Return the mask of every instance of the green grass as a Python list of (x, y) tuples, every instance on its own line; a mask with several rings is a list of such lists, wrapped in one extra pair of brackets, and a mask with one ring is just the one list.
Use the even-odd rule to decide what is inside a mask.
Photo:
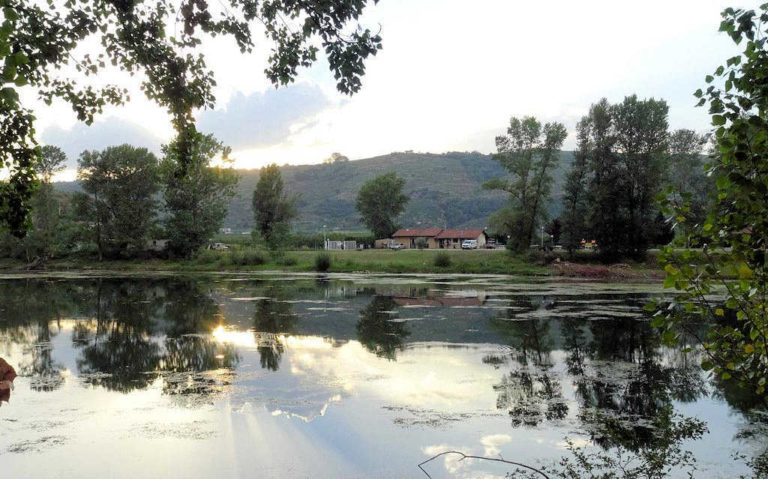
[[(510, 274), (521, 275), (547, 275), (552, 273), (548, 268), (527, 262), (522, 258), (514, 256), (503, 250), (480, 250), (472, 251), (450, 250), (363, 250), (359, 251), (328, 251), (331, 261), (329, 272), (436, 273)], [(275, 270), (307, 272), (316, 271), (316, 257), (322, 252), (309, 250), (289, 251), (273, 254), (263, 250), (246, 246), (234, 245), (231, 249), (224, 251), (203, 250), (190, 260), (163, 260), (159, 259), (104, 261), (100, 262), (83, 258), (75, 258), (52, 260), (47, 265), (48, 269), (65, 270), (77, 270), (90, 269), (139, 271), (144, 270), (188, 271), (264, 271)], [(450, 259), (448, 266), (435, 266), (435, 258), (440, 254), (447, 255)], [(20, 263), (2, 263), (0, 267), (9, 268), (20, 265)]]

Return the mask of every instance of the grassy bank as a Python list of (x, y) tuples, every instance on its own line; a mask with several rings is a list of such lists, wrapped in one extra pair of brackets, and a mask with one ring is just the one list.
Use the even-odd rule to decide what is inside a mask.
[[(244, 245), (234, 245), (231, 249), (223, 251), (204, 250), (198, 253), (194, 258), (186, 260), (145, 259), (99, 261), (85, 257), (74, 257), (52, 260), (46, 263), (44, 268), (50, 270), (197, 271), (272, 271), (276, 270), (302, 272), (320, 271), (337, 272), (434, 273), (499, 274), (535, 276), (562, 276), (592, 278), (649, 278), (658, 277), (658, 270), (646, 264), (626, 264), (614, 266), (591, 264), (558, 262), (545, 266), (540, 258), (513, 255), (503, 250), (405, 250), (321, 251), (305, 250), (274, 253)], [(0, 268), (7, 270), (24, 268), (24, 264), (17, 261), (6, 260), (0, 263)], [(327, 265), (318, 265), (318, 258), (326, 254), (330, 260)]]

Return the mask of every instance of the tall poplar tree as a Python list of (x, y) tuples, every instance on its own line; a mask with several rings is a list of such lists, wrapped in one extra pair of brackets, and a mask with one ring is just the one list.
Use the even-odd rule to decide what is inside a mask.
[(507, 247), (519, 251), (528, 247), (533, 239), (536, 229), (546, 218), (546, 202), (550, 200), (552, 181), (552, 171), (557, 168), (560, 150), (567, 135), (565, 127), (559, 123), (548, 123), (543, 126), (535, 117), (516, 118), (512, 116), (506, 134), (496, 138), (497, 152), (494, 157), (509, 173), (509, 178), (494, 178), (483, 185), (486, 189), (506, 191), (509, 195), (508, 203), (491, 218), (491, 223), (499, 234), (511, 237)]
[(587, 239), (586, 221), (587, 209), (587, 185), (589, 181), (588, 160), (590, 125), (589, 118), (584, 118), (577, 124), (577, 150), (564, 186), (563, 205), (563, 226), (564, 244), (567, 250), (571, 253), (580, 247), (581, 241)]
[[(178, 150), (171, 144), (163, 147), (164, 157), (160, 166), (165, 207), (168, 214), (164, 221), (170, 242), (169, 247), (173, 253), (182, 256), (189, 256), (208, 241), (218, 231), (226, 217), (230, 201), (234, 195), (239, 176), (228, 159), (229, 149), (225, 147), (211, 135), (198, 134), (194, 140), (189, 163), (185, 171), (179, 172), (176, 167), (178, 160), (174, 157)], [(211, 161), (222, 157), (223, 166), (212, 166)]]
[[(659, 192), (668, 139), (667, 106), (663, 100), (640, 100), (633, 94), (619, 104), (611, 105), (605, 98), (591, 106), (589, 113), (579, 122), (579, 150), (566, 187), (566, 235), (569, 246), (573, 247), (582, 226), (577, 218), (586, 217), (584, 231), (597, 242), (601, 256), (607, 261), (628, 257), (639, 259), (644, 256), (651, 241), (655, 240), (659, 228), (654, 220), (658, 211), (654, 204), (654, 197)], [(585, 217), (579, 208), (581, 182), (587, 178)]]
[(259, 180), (253, 193), (252, 205), (254, 214), (255, 234), (259, 234), (271, 249), (278, 246), (280, 240), (285, 238), (290, 229), (290, 221), (297, 216), (296, 206), (297, 196), (286, 192), (278, 164), (271, 164), (260, 169)]

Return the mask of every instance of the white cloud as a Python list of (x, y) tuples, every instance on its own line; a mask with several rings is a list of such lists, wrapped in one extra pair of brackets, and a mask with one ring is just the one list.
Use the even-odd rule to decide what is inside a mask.
[(133, 122), (113, 117), (108, 117), (95, 122), (89, 126), (83, 123), (77, 123), (68, 129), (57, 126), (52, 126), (44, 130), (41, 136), (42, 143), (60, 146), (68, 156), (67, 167), (76, 167), (78, 156), (85, 150), (100, 150), (110, 146), (114, 146), (127, 143), (137, 147), (145, 147), (157, 155), (160, 151), (160, 145), (169, 139), (156, 136), (153, 132)]
[[(214, 68), (220, 109), (199, 114), (205, 126), (221, 127), (220, 136), (232, 136), (239, 167), (257, 167), (267, 163), (315, 163), (337, 150), (354, 159), (409, 149), (420, 151), (479, 150), (487, 153), (494, 149), (494, 136), (503, 132), (510, 116), (535, 115), (546, 121), (561, 121), (572, 130), (578, 118), (603, 96), (615, 102), (632, 93), (666, 99), (670, 105), (670, 123), (673, 128), (709, 129), (709, 118), (704, 109), (694, 107), (692, 92), (702, 85), (704, 76), (736, 51), (727, 37), (717, 33), (721, 10), (732, 2), (724, 0), (694, 0), (633, 2), (552, 0), (539, 2), (488, 0), (468, 3), (462, 0), (389, 0), (368, 8), (363, 22), (373, 27), (382, 26), (384, 49), (368, 62), (362, 91), (349, 99), (335, 91), (335, 83), (324, 61), (300, 75), (301, 84), (276, 93), (263, 75), (269, 44), (260, 42), (254, 54), (241, 55), (230, 39), (212, 39), (204, 45), (210, 67)], [(139, 124), (165, 139), (169, 134), (167, 114), (134, 93), (134, 102), (123, 110), (109, 109), (110, 115)], [(72, 118), (37, 111), (43, 123), (69, 127)], [(575, 146), (572, 134), (565, 147)]]
[(329, 106), (329, 101), (319, 87), (305, 83), (301, 83), (278, 89), (269, 89), (264, 92), (254, 92), (247, 95), (240, 93), (234, 94), (224, 109), (202, 111), (198, 118), (197, 125), (199, 130), (206, 133), (212, 133), (219, 139), (234, 149), (245, 149), (279, 144), (287, 140), (293, 127)]

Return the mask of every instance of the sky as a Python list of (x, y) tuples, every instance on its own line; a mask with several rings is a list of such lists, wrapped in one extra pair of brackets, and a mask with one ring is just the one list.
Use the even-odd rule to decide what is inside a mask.
[[(496, 135), (503, 134), (511, 116), (533, 115), (544, 121), (560, 121), (570, 130), (564, 149), (575, 147), (574, 124), (602, 97), (617, 103), (629, 94), (665, 99), (670, 106), (669, 127), (708, 131), (710, 124), (705, 108), (696, 108), (692, 92), (704, 85), (704, 77), (737, 51), (726, 35), (717, 32), (721, 11), (728, 6), (757, 7), (753, 4), (713, 0), (618, 1), (418, 0), (383, 0), (367, 9), (361, 23), (381, 31), (384, 49), (368, 61), (362, 91), (351, 97), (338, 93), (325, 60), (301, 72), (295, 83), (275, 90), (263, 73), (270, 46), (262, 36), (253, 54), (242, 55), (231, 40), (216, 38), (202, 45), (216, 80), (217, 109), (197, 112), (198, 128), (230, 144), (237, 168), (258, 168), (267, 164), (317, 164), (337, 151), (354, 160), (405, 150), (421, 152), (471, 151), (494, 152)], [(37, 132), (42, 143), (61, 146), (69, 156), (69, 167), (58, 179), (72, 179), (79, 152), (127, 142), (156, 152), (174, 136), (167, 113), (145, 98), (138, 87), (139, 80), (114, 71), (83, 80), (95, 84), (117, 81), (131, 90), (131, 103), (121, 107), (108, 107), (91, 127), (79, 123), (63, 101), (47, 106), (29, 94), (24, 97), (38, 115)]]

